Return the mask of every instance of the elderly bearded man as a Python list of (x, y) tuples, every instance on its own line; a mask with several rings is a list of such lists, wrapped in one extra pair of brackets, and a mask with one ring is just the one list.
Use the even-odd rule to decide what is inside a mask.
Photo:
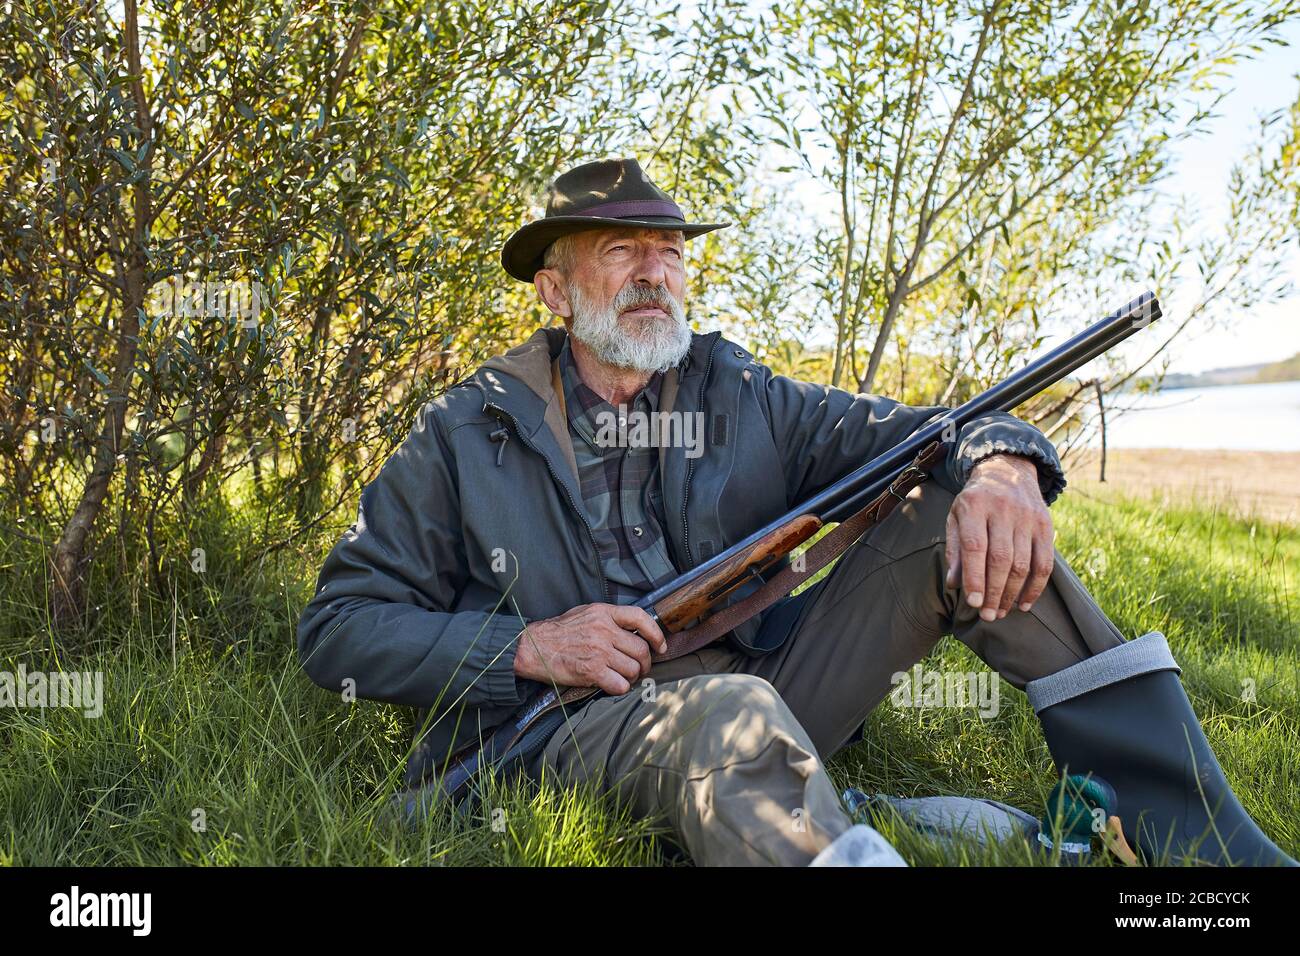
[[(533, 286), (565, 328), (544, 328), (424, 406), (410, 435), (362, 494), (358, 519), (329, 555), (298, 630), (306, 673), (331, 690), (351, 679), (359, 696), (432, 710), (422, 747), (449, 755), (502, 722), (544, 685), (596, 686), (605, 694), (579, 707), (523, 764), (530, 776), (592, 781), (640, 813), (664, 819), (698, 864), (902, 863), (883, 837), (845, 812), (821, 760), (848, 742), (890, 688), (891, 674), (909, 669), (945, 634), (954, 634), (1015, 687), (1028, 689), (1058, 766), (1099, 774), (1115, 787), (1131, 841), (1215, 861), (1285, 862), (1236, 802), (1189, 708), (1163, 637), (1154, 633), (1127, 642), (1055, 551), (1048, 505), (1066, 485), (1056, 451), (1037, 429), (999, 412), (963, 427), (937, 474), (846, 551), (828, 576), (701, 651), (671, 660), (651, 660), (666, 640), (652, 617), (629, 604), (811, 496), (945, 412), (777, 376), (719, 333), (692, 334), (685, 313), (685, 240), (727, 224), (691, 224), (632, 158), (579, 165), (552, 182), (545, 217), (516, 231), (501, 253), (508, 274)], [(704, 422), (702, 444), (611, 442), (603, 423), (669, 411)], [(1203, 791), (1225, 845), (1204, 846)], [(1151, 835), (1131, 831), (1139, 811)]]

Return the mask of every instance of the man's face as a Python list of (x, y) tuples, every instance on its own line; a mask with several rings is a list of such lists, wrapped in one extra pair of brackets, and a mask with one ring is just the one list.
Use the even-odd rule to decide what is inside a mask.
[(678, 363), (690, 347), (690, 331), (684, 311), (684, 238), (682, 232), (634, 228), (611, 228), (578, 233), (573, 266), (566, 290), (571, 310), (570, 332), (606, 364), (648, 372), (665, 369)]

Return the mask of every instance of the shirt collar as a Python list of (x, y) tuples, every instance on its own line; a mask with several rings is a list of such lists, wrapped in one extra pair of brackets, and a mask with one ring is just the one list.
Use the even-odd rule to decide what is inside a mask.
[[(570, 349), (570, 340), (567, 335), (559, 356), (561, 378), (565, 392), (565, 402), (569, 423), (590, 443), (594, 444), (597, 424), (597, 416), (601, 413), (617, 416), (619, 410), (596, 393), (582, 381)], [(658, 370), (652, 375), (647, 383), (628, 405), (629, 410), (642, 410), (643, 402), (649, 412), (657, 411), (664, 373)]]

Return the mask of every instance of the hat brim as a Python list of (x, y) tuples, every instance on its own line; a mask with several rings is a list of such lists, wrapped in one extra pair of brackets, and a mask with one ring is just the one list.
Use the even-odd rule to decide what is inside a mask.
[(502, 248), (501, 261), (506, 272), (518, 280), (531, 283), (536, 272), (542, 268), (545, 249), (561, 236), (589, 230), (613, 226), (681, 231), (686, 239), (731, 225), (731, 223), (689, 223), (670, 217), (656, 216), (629, 218), (601, 218), (585, 216), (554, 216), (526, 224), (511, 235)]

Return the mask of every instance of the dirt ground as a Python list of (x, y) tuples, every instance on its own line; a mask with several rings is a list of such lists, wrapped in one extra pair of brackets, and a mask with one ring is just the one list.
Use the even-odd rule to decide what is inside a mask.
[(1221, 501), (1231, 497), (1243, 512), (1294, 524), (1300, 523), (1300, 452), (1264, 452), (1217, 450), (1145, 449), (1111, 449), (1107, 455), (1105, 484), (1098, 483), (1098, 453), (1090, 449), (1080, 452), (1065, 463), (1070, 490), (1092, 495), (1116, 492), (1143, 497), (1158, 490), (1174, 497), (1194, 496), (1204, 499)]

